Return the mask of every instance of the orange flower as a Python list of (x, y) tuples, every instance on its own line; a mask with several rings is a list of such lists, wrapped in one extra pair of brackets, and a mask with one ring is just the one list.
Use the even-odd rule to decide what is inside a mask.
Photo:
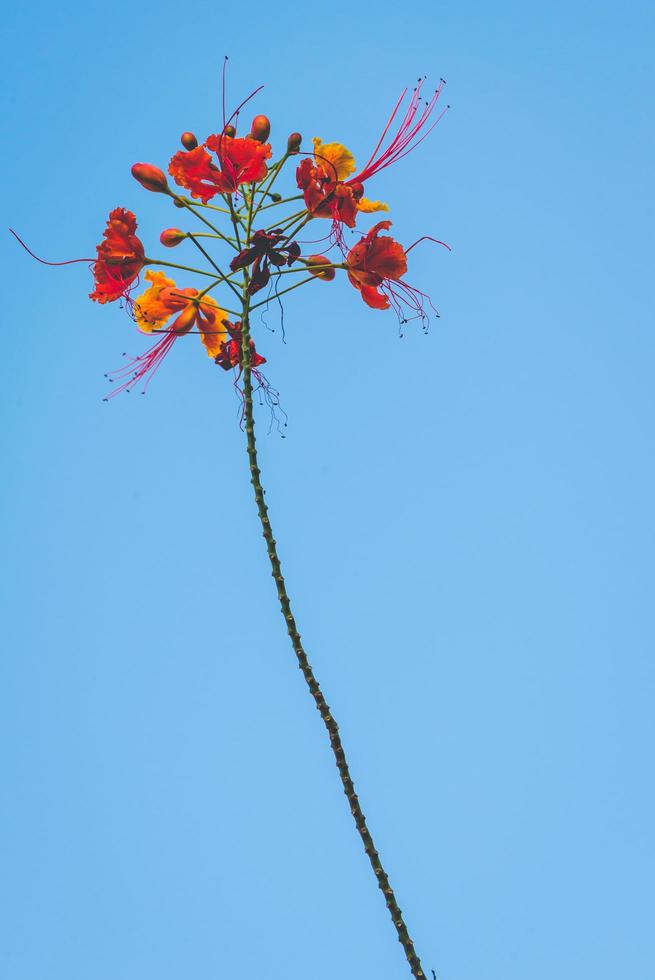
[(97, 258), (93, 267), (93, 273), (95, 280), (95, 289), (90, 295), (91, 299), (103, 304), (127, 295), (129, 288), (137, 278), (145, 263), (145, 256), (143, 244), (136, 235), (137, 222), (134, 214), (122, 208), (116, 208), (110, 213), (106, 228), (103, 234), (103, 240), (97, 247)]
[(382, 229), (388, 229), (392, 223), (387, 220), (377, 223), (350, 251), (346, 259), (349, 280), (361, 293), (364, 302), (372, 308), (387, 309), (391, 305), (389, 295), (379, 287), (387, 287), (394, 282), (398, 282), (407, 270), (407, 261), (406, 254), (402, 246), (392, 238), (388, 236), (379, 237), (378, 232)]
[[(247, 138), (234, 138), (224, 135), (211, 135), (203, 145), (189, 151), (180, 151), (173, 156), (169, 165), (169, 173), (177, 184), (189, 190), (192, 196), (206, 203), (218, 193), (235, 193), (241, 184), (262, 181), (267, 173), (266, 161), (271, 155), (270, 144)], [(219, 162), (218, 167), (204, 147), (215, 152)]]
[[(139, 329), (144, 333), (162, 332), (163, 336), (143, 354), (136, 358), (130, 358), (109, 380), (121, 382), (109, 397), (113, 397), (122, 391), (130, 391), (139, 380), (146, 379), (143, 392), (175, 341), (196, 327), (209, 357), (217, 358), (228, 335), (226, 327), (227, 315), (210, 296), (198, 298), (198, 290), (192, 288), (178, 289), (174, 281), (165, 276), (161, 271), (149, 271), (144, 275), (151, 285), (133, 304), (133, 313)], [(178, 314), (169, 327), (165, 326), (174, 314)]]

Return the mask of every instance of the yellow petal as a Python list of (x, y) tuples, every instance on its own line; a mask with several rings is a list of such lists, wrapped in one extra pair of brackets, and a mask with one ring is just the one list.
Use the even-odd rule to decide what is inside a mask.
[(331, 143), (323, 144), (320, 138), (315, 137), (313, 141), (314, 145), (314, 153), (317, 164), (321, 166), (332, 178), (336, 175), (337, 179), (343, 181), (355, 171), (355, 160), (353, 154), (341, 143)]
[(370, 213), (382, 211), (389, 211), (389, 208), (387, 204), (380, 201), (373, 201), (363, 197), (358, 201), (358, 210), (366, 213)]
[(213, 359), (220, 354), (222, 344), (228, 340), (228, 334), (223, 322), (228, 319), (227, 313), (219, 307), (215, 300), (209, 296), (205, 296), (200, 303), (200, 308), (203, 314), (203, 319), (197, 323), (201, 339), (209, 357)]
[(145, 333), (150, 333), (154, 330), (160, 329), (170, 316), (172, 311), (169, 304), (164, 304), (160, 298), (162, 290), (176, 286), (175, 282), (167, 277), (162, 272), (146, 270), (145, 278), (153, 284), (134, 302), (134, 313), (137, 324), (140, 330)]

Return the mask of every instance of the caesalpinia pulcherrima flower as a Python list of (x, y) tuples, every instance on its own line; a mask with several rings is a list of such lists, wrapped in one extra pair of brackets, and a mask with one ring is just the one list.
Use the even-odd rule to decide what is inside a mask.
[(91, 299), (100, 303), (112, 302), (126, 296), (130, 288), (137, 278), (145, 263), (145, 255), (143, 246), (136, 234), (137, 222), (134, 214), (122, 208), (115, 208), (110, 214), (104, 234), (103, 240), (97, 247), (97, 257), (93, 269), (95, 288), (90, 295)]
[[(262, 181), (267, 175), (266, 161), (271, 155), (271, 144), (263, 144), (252, 138), (234, 138), (221, 134), (209, 136), (203, 145), (188, 151), (179, 151), (170, 160), (168, 171), (178, 185), (189, 190), (192, 196), (206, 203), (218, 194), (234, 194), (242, 184)], [(214, 160), (204, 147), (215, 152), (218, 164)]]
[[(429, 234), (406, 248), (389, 235), (390, 220), (379, 221), (346, 248), (343, 228), (352, 229), (369, 214), (388, 210), (387, 204), (365, 197), (366, 182), (419, 145), (442, 116), (432, 119), (443, 82), (428, 101), (421, 96), (422, 80), (416, 86), (402, 115), (403, 92), (366, 164), (358, 172), (353, 154), (341, 143), (314, 139), (312, 152), (303, 153), (301, 134), (292, 132), (276, 160), (269, 139), (271, 126), (267, 115), (256, 115), (247, 134), (237, 135), (240, 111), (261, 89), (257, 89), (226, 119), (224, 80), (222, 126), (201, 143), (190, 130), (181, 135), (182, 150), (173, 153), (167, 169), (176, 187), (171, 186), (162, 168), (142, 161), (132, 165), (132, 175), (145, 190), (159, 194), (179, 210), (173, 227), (164, 227), (158, 239), (169, 259), (146, 257), (133, 212), (120, 207), (112, 209), (95, 258), (44, 264), (59, 265), (82, 261), (91, 265), (95, 283), (91, 298), (103, 305), (120, 299), (141, 333), (155, 340), (141, 355), (126, 357), (121, 368), (110, 376), (114, 386), (110, 397), (139, 385), (144, 392), (166, 355), (183, 338), (196, 334), (209, 358), (226, 372), (230, 371), (241, 402), (241, 421), (246, 434), (249, 468), (259, 516), (284, 619), (300, 668), (325, 725), (345, 793), (359, 833), (415, 980), (427, 980), (366, 823), (352, 780), (338, 728), (309, 663), (291, 609), (262, 486), (255, 438), (254, 393), (269, 407), (280, 428), (278, 395), (258, 369), (266, 360), (257, 352), (252, 334), (256, 311), (303, 285), (333, 282), (342, 271), (371, 310), (393, 309), (401, 322), (417, 317), (425, 326), (429, 296), (405, 282), (410, 251)], [(290, 158), (305, 155), (295, 169), (295, 183), (301, 193), (285, 196), (272, 189)], [(328, 234), (306, 241), (299, 237), (304, 226), (329, 218)], [(130, 297), (144, 267), (146, 284), (137, 299)], [(188, 285), (178, 286), (169, 270), (179, 269)], [(323, 243), (319, 252), (304, 251), (318, 240)], [(174, 188), (190, 191), (190, 199)]]
[(400, 110), (406, 91), (400, 97), (371, 156), (362, 170), (356, 173), (355, 156), (341, 143), (323, 143), (321, 139), (315, 137), (313, 158), (307, 158), (300, 163), (296, 173), (297, 186), (302, 191), (308, 211), (315, 217), (332, 218), (336, 241), (341, 242), (341, 224), (354, 228), (358, 212), (370, 213), (388, 210), (388, 206), (380, 201), (370, 200), (364, 196), (364, 183), (380, 171), (398, 160), (421, 142), (439, 120), (442, 114), (428, 126), (429, 121), (443, 88), (443, 80), (429, 101), (422, 102), (421, 89), (424, 81), (420, 79), (411, 96), (408, 107), (387, 147), (383, 149), (384, 141)]

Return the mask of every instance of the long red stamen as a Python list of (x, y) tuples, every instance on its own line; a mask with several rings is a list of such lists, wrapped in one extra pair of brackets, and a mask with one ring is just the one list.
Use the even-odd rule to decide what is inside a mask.
[(436, 239), (431, 236), (426, 235), (421, 237), (415, 241), (412, 245), (405, 249), (405, 254), (408, 254), (415, 246), (419, 244), (423, 241), (428, 240), (440, 245), (441, 245), (450, 251), (452, 251), (451, 246), (444, 242)]
[(43, 264), (51, 266), (62, 266), (79, 262), (83, 262), (87, 263), (97, 261), (93, 258), (81, 258), (59, 262), (52, 262), (44, 260), (31, 251), (31, 250), (13, 229), (9, 228), (10, 233), (14, 236), (22, 247), (36, 260)]
[(108, 401), (123, 391), (129, 392), (141, 379), (146, 378), (144, 386), (141, 392), (144, 395), (151, 381), (166, 355), (181, 334), (175, 333), (167, 333), (163, 338), (159, 340), (141, 355), (135, 358), (128, 358), (125, 364), (110, 375), (105, 375), (111, 383), (122, 382), (103, 400)]
[(404, 116), (394, 137), (386, 149), (378, 155), (384, 140), (398, 112), (406, 90), (398, 101), (369, 160), (361, 172), (346, 183), (363, 182), (376, 173), (400, 159), (421, 143), (438, 123), (443, 116), (448, 107), (446, 107), (425, 131), (419, 136), (431, 116), (445, 83), (441, 80), (431, 99), (425, 103), (421, 112), (420, 107), (422, 99), (420, 94), (424, 79), (420, 79), (414, 90)]

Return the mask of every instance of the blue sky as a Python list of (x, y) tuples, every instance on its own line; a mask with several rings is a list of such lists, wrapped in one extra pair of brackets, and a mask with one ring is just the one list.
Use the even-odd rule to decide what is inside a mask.
[[(430, 293), (441, 314), (426, 336), (411, 325), (400, 340), (394, 316), (369, 310), (345, 281), (296, 292), (285, 305), (286, 344), (274, 308), (253, 330), (290, 421), (282, 440), (259, 411), (261, 464), (276, 535), (306, 647), (340, 724), (363, 806), (425, 966), (442, 980), (651, 979), (655, 971), (652, 930), (653, 548), (653, 10), (645, 3), (415, 4), (407, 10), (186, 3), (118, 3), (24, 4), (6, 14), (3, 214), (39, 254), (52, 260), (92, 254), (110, 208), (133, 208), (149, 252), (176, 213), (133, 181), (128, 168), (139, 159), (165, 166), (183, 130), (216, 131), (221, 57), (230, 54), (229, 100), (266, 84), (252, 111), (269, 113), (278, 147), (292, 130), (345, 142), (363, 163), (400, 91), (420, 74), (446, 78), (451, 111), (417, 151), (377, 177), (369, 193), (392, 203), (393, 234), (406, 243), (426, 233), (451, 243), (453, 252), (423, 246), (411, 252), (411, 281)], [(178, 344), (145, 396), (103, 402), (105, 373), (144, 345), (123, 310), (91, 304), (86, 266), (51, 269), (35, 264), (6, 233), (1, 242), (7, 278), (0, 394), (2, 405), (2, 753), (0, 973), (12, 980), (196, 980), (252, 974), (265, 980), (397, 979), (409, 974), (353, 828), (319, 719), (302, 684), (278, 611), (254, 509), (234, 391), (195, 343)]]

